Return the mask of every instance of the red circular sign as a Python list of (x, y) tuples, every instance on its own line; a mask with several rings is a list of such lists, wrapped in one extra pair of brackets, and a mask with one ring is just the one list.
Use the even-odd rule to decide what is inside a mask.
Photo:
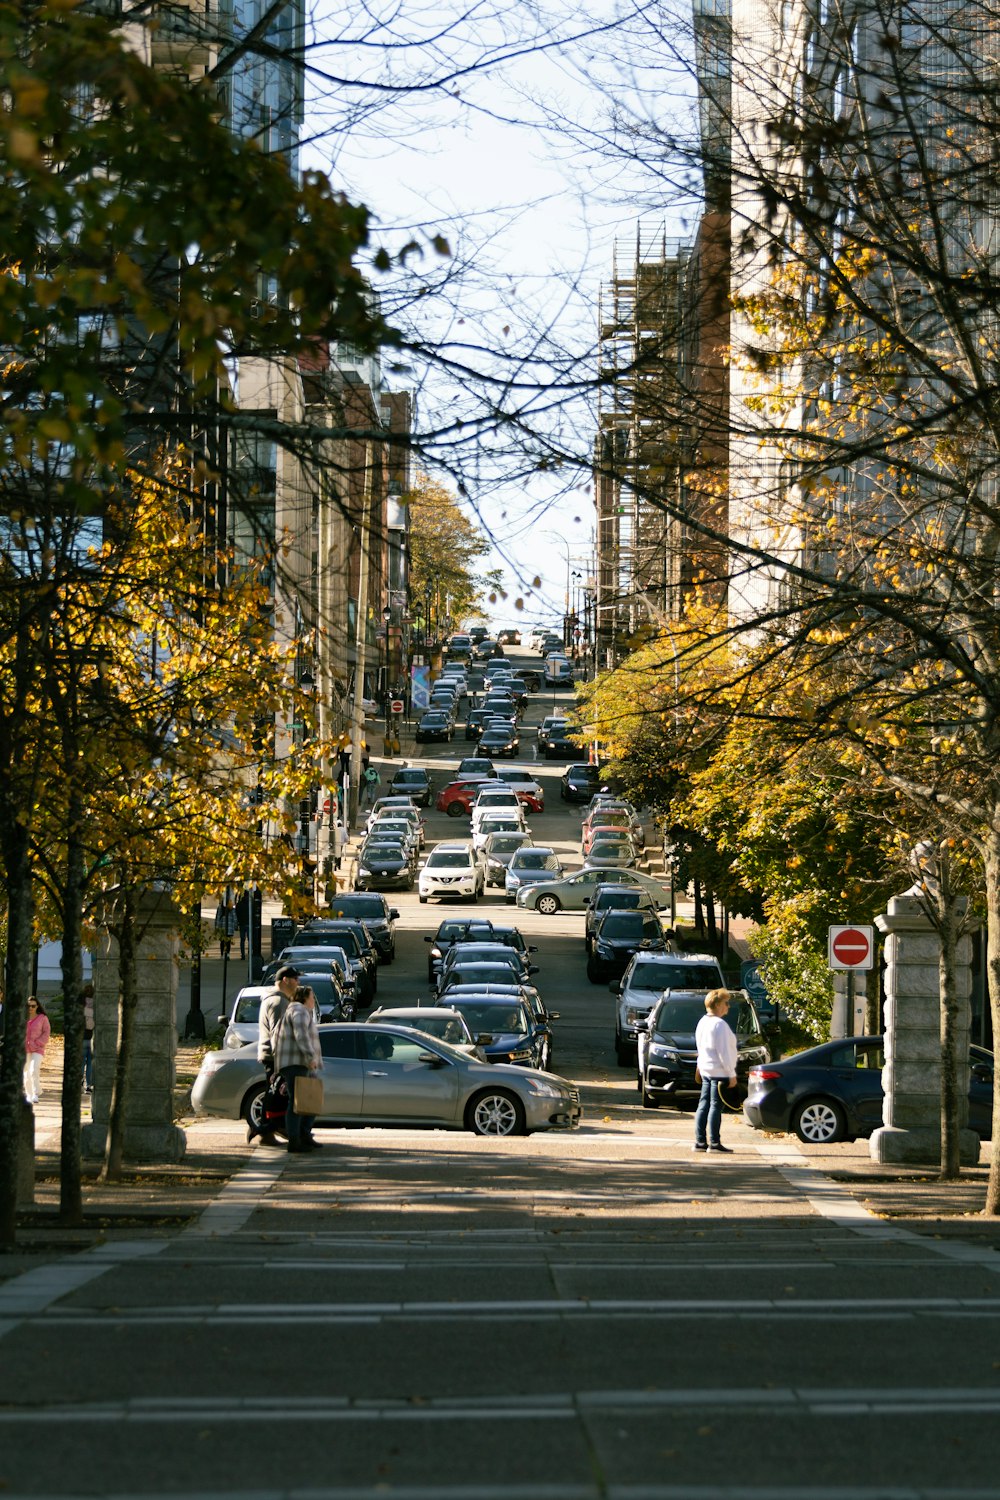
[(403, 712), (404, 708), (404, 703), (398, 699), (391, 702), (391, 711), (398, 714)]
[(867, 962), (871, 954), (871, 945), (868, 934), (858, 929), (848, 928), (836, 935), (832, 941), (831, 950), (836, 961), (848, 967), (857, 967)]

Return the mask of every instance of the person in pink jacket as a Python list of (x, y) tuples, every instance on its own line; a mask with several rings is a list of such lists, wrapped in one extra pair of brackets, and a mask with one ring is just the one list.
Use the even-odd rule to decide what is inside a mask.
[(34, 1104), (38, 1102), (40, 1094), (40, 1073), (42, 1058), (51, 1033), (50, 1023), (42, 1004), (32, 995), (28, 1001), (28, 1018), (25, 1037), (26, 1057), (23, 1079), (24, 1094), (29, 1103)]

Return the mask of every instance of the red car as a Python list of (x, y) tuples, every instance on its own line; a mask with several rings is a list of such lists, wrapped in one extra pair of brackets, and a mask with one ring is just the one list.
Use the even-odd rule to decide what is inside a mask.
[(442, 811), (453, 817), (463, 816), (471, 817), (472, 805), (478, 792), (483, 784), (496, 779), (481, 775), (454, 780), (446, 785), (438, 795), (435, 805), (438, 811)]

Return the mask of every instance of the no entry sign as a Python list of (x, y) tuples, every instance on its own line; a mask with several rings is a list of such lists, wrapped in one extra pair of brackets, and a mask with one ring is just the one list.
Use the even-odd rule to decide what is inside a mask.
[(874, 932), (871, 926), (830, 926), (828, 934), (828, 961), (831, 969), (853, 971), (871, 970), (874, 963)]

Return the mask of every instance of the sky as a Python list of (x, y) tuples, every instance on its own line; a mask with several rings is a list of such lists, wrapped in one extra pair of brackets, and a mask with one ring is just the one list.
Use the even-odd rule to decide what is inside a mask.
[[(680, 233), (679, 211), (663, 201), (643, 199), (644, 186), (597, 150), (611, 103), (598, 75), (616, 38), (600, 34), (575, 6), (552, 0), (541, 17), (526, 0), (494, 0), (449, 12), (449, 4), (377, 11), (378, 0), (350, 0), (335, 42), (327, 37), (316, 45), (306, 128), (317, 136), (311, 153), (352, 198), (364, 201), (373, 213), (375, 236), (390, 248), (437, 231), (446, 236), (451, 254), (437, 265), (421, 263), (434, 290), (419, 310), (432, 338), (451, 348), (473, 339), (482, 347), (533, 349), (534, 369), (552, 369), (552, 384), (564, 382), (567, 350), (581, 351), (582, 363), (574, 373), (596, 374), (594, 347), (600, 285), (610, 276), (616, 239), (630, 256), (638, 219)], [(472, 507), (496, 543), (486, 566), (501, 569), (507, 596), (492, 608), (497, 625), (550, 621), (562, 613), (571, 573), (591, 574), (595, 523), (592, 488), (587, 472), (524, 472), (516, 455), (491, 442), (460, 456)], [(592, 441), (595, 415), (582, 405), (563, 414), (571, 445), (585, 457)], [(418, 393), (418, 420), (436, 421), (448, 382), (432, 373)], [(441, 80), (484, 52), (499, 60), (481, 73)], [(589, 33), (570, 46), (538, 51), (538, 40)], [(365, 82), (383, 90), (387, 80), (415, 86), (372, 98)], [(607, 23), (616, 0), (597, 0), (599, 22)], [(408, 381), (389, 376), (395, 389)]]

